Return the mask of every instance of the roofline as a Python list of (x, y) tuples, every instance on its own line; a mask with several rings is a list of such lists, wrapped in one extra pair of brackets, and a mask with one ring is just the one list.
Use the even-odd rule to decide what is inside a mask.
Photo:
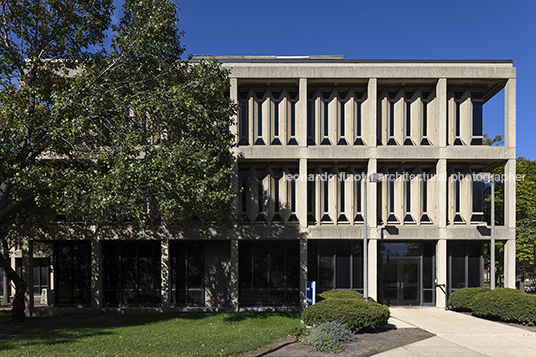
[(402, 63), (407, 64), (416, 63), (420, 64), (424, 63), (443, 64), (513, 64), (513, 59), (481, 59), (477, 60), (473, 59), (389, 59), (345, 59), (344, 56), (236, 56), (214, 55), (193, 55), (191, 61), (198, 62), (203, 59), (215, 59), (223, 63), (381, 63)]

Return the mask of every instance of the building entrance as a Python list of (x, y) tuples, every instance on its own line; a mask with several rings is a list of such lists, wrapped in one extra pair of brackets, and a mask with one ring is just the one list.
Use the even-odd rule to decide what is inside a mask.
[(383, 292), (383, 303), (387, 305), (421, 305), (420, 296), (421, 288), (420, 284), (421, 278), (421, 261), (420, 257), (408, 257), (400, 258), (396, 257), (384, 261), (383, 266), (383, 282), (382, 286)]
[(415, 241), (407, 242), (385, 241), (380, 243), (380, 255), (378, 263), (378, 301), (386, 305), (435, 306), (435, 248), (436, 242), (430, 241)]

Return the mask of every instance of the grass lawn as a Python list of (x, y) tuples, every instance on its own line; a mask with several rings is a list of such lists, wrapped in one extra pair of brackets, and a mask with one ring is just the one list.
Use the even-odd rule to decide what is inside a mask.
[(297, 331), (301, 326), (299, 313), (195, 313), (138, 314), (128, 315), (110, 315), (63, 317), (45, 317), (32, 319), (29, 324), (15, 326), (4, 324), (0, 325), (0, 356), (230, 356), (259, 348)]

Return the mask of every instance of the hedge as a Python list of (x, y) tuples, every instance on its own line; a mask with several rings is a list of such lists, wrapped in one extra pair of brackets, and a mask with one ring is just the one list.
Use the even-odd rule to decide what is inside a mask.
[(454, 291), (449, 297), (447, 304), (448, 308), (453, 310), (460, 311), (472, 311), (471, 304), (475, 297), (479, 294), (490, 291), (490, 289), (485, 287), (477, 287), (475, 288), (464, 288)]
[(355, 333), (371, 331), (386, 325), (390, 315), (390, 311), (388, 307), (375, 302), (356, 299), (330, 299), (321, 301), (304, 309), (302, 316), (302, 320), (307, 325), (312, 325), (324, 322), (341, 322), (345, 324)]
[(353, 290), (328, 290), (330, 291), (325, 291), (318, 295), (323, 299), (321, 300), (343, 299), (361, 299), (363, 298), (363, 294)]
[(492, 319), (498, 319), (507, 322), (515, 322), (531, 326), (536, 324), (536, 296), (534, 296), (518, 290), (505, 288), (496, 288), (495, 290), (482, 293), (475, 296), (471, 304), (472, 311), (475, 316)]

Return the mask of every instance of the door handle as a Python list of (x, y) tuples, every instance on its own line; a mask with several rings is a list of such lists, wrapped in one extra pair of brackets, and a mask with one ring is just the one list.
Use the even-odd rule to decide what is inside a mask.
[(404, 282), (401, 282), (401, 287), (403, 290), (404, 286)]

